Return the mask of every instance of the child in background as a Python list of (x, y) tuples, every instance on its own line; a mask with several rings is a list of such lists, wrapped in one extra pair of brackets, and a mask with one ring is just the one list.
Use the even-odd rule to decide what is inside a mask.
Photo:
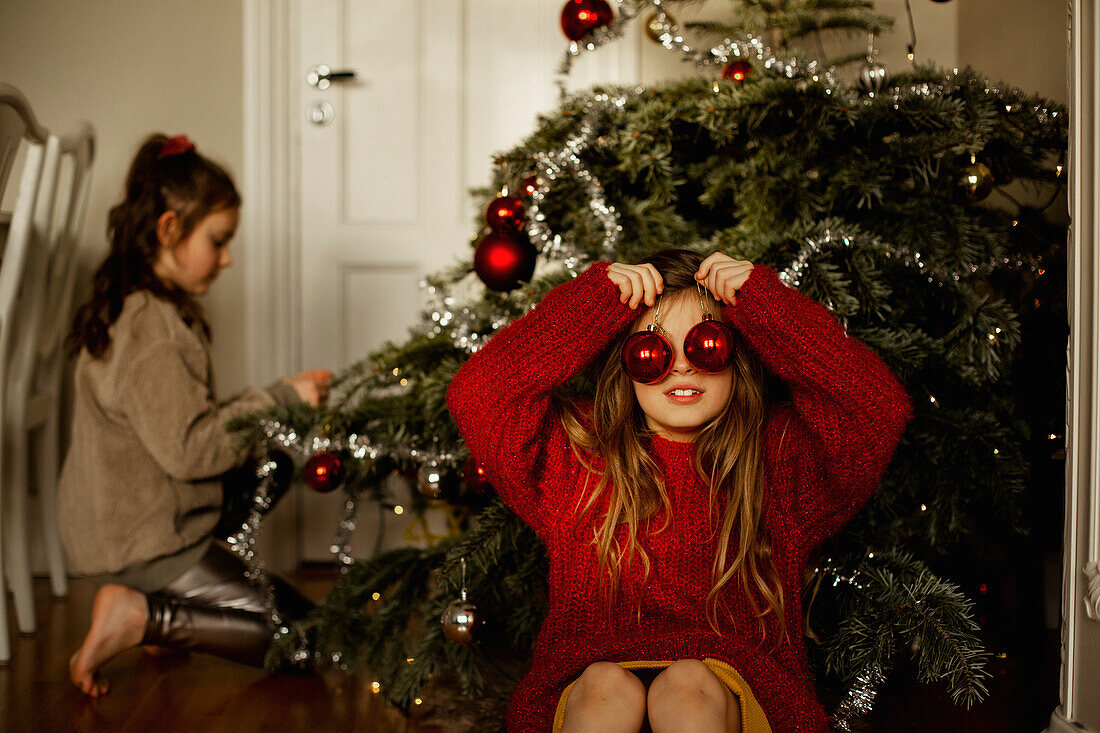
[[(636, 732), (648, 724), (654, 733), (690, 731), (739, 732), (828, 731), (827, 716), (817, 699), (802, 634), (802, 587), (808, 554), (856, 513), (877, 488), (912, 412), (908, 395), (872, 350), (848, 337), (828, 310), (784, 285), (771, 269), (721, 255), (668, 249), (637, 265), (597, 263), (579, 277), (554, 289), (535, 309), (503, 330), (465, 363), (449, 386), (449, 406), (473, 456), (506, 503), (541, 536), (549, 558), (549, 611), (536, 640), (532, 666), (511, 697), (509, 731)], [(599, 369), (594, 404), (560, 400), (555, 392), (595, 361)], [(794, 404), (769, 401), (765, 368), (788, 385)]]
[[(106, 694), (109, 686), (96, 670), (121, 651), (142, 644), (155, 648), (194, 649), (260, 665), (273, 636), (262, 592), (245, 578), (243, 561), (214, 540), (224, 507), (241, 505), (240, 494), (253, 488), (224, 480), (248, 460), (224, 425), (229, 419), (273, 405), (305, 402), (317, 407), (326, 401), (330, 372), (309, 370), (262, 389), (249, 389), (225, 401), (216, 397), (210, 352), (210, 328), (195, 297), (204, 294), (222, 269), (232, 264), (229, 245), (238, 225), (240, 197), (228, 173), (200, 154), (185, 136), (152, 135), (142, 144), (129, 170), (124, 200), (109, 212), (110, 253), (94, 275), (92, 296), (77, 312), (69, 342), (76, 361), (72, 439), (59, 482), (59, 526), (71, 569), (99, 583), (87, 636), (70, 661), (71, 680), (90, 696)], [(308, 611), (309, 602), (284, 581), (274, 577), (276, 608), (288, 619)]]

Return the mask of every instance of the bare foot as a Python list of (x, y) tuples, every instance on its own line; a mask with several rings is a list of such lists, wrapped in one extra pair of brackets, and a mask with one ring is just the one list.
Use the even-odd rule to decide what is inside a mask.
[(122, 585), (108, 584), (99, 589), (93, 603), (91, 625), (82, 645), (70, 658), (70, 673), (72, 681), (85, 693), (93, 697), (98, 697), (108, 692), (108, 682), (96, 671), (105, 663), (123, 651), (138, 645), (143, 637), (148, 614), (146, 598), (142, 593)]

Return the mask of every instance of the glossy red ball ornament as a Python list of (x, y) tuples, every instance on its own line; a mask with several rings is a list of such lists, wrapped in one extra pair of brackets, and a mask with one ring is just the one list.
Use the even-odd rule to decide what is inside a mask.
[(673, 360), (673, 353), (668, 341), (659, 332), (646, 330), (634, 333), (625, 342), (621, 356), (624, 369), (633, 380), (647, 384), (657, 382), (665, 376), (671, 368)]
[(516, 231), (522, 228), (525, 222), (525, 207), (518, 197), (511, 196), (499, 196), (490, 203), (486, 210), (486, 221), (494, 232)]
[(483, 237), (477, 246), (474, 259), (474, 267), (479, 277), (489, 289), (499, 292), (514, 290), (522, 282), (529, 281), (534, 271), (537, 252), (530, 242), (514, 233), (493, 232)]
[(562, 10), (561, 17), (561, 26), (564, 34), (570, 41), (578, 41), (585, 37), (597, 28), (609, 25), (613, 19), (613, 12), (609, 4), (604, 0), (568, 0)]
[(739, 82), (743, 82), (752, 71), (752, 65), (747, 61), (741, 59), (730, 62), (723, 70), (721, 78)]
[(321, 451), (308, 459), (303, 469), (303, 476), (306, 483), (311, 489), (320, 493), (327, 493), (336, 489), (342, 481), (344, 476), (343, 464), (339, 456), (329, 451)]
[(724, 370), (731, 364), (734, 346), (732, 333), (725, 323), (713, 320), (708, 317), (691, 328), (685, 338), (683, 346), (685, 355), (690, 363), (703, 372), (714, 373)]

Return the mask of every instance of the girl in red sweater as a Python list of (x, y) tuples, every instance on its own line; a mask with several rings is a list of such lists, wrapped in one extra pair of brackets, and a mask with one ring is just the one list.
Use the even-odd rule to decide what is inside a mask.
[[(801, 591), (807, 555), (842, 526), (875, 491), (911, 414), (908, 395), (873, 351), (847, 336), (829, 311), (785, 286), (771, 269), (725, 256), (669, 249), (638, 265), (597, 263), (581, 276), (553, 290), (536, 309), (503, 330), (463, 366), (449, 388), (449, 407), (469, 447), (504, 500), (541, 536), (550, 562), (548, 615), (537, 637), (531, 669), (513, 693), (507, 721), (511, 731), (639, 731), (647, 724), (655, 731), (826, 731), (828, 718), (817, 699), (803, 641)], [(560, 400), (553, 392), (602, 357), (594, 404)], [(767, 398), (765, 369), (788, 384), (793, 402), (772, 404)]]

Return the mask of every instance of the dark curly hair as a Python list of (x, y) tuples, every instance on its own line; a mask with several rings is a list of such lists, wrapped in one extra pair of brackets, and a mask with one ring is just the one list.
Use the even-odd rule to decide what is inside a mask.
[(90, 299), (77, 309), (67, 343), (70, 354), (75, 355), (84, 347), (95, 357), (101, 357), (110, 344), (109, 327), (119, 318), (125, 298), (134, 291), (145, 290), (174, 304), (188, 325), (198, 324), (209, 338), (210, 329), (200, 306), (190, 295), (160, 280), (153, 271), (160, 247), (157, 231), (158, 220), (165, 211), (175, 211), (180, 221), (179, 239), (185, 239), (205, 217), (215, 211), (240, 206), (241, 198), (230, 176), (222, 167), (199, 154), (192, 146), (180, 152), (164, 155), (167, 136), (158, 133), (150, 136), (142, 143), (130, 167), (125, 186), (125, 198), (109, 212), (107, 232), (110, 243), (109, 253), (94, 275)]

